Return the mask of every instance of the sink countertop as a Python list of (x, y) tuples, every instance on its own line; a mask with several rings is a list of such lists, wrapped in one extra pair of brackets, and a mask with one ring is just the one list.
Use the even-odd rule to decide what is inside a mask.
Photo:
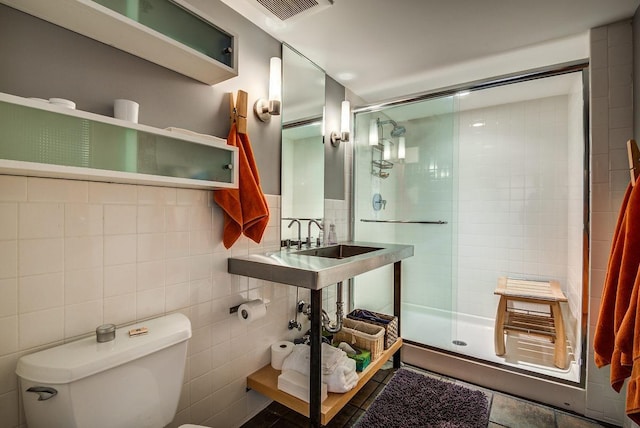
[(234, 274), (317, 290), (355, 276), (401, 260), (413, 256), (414, 252), (413, 245), (394, 244), (354, 241), (337, 243), (339, 244), (382, 248), (371, 252), (340, 259), (298, 254), (302, 250), (292, 249), (251, 254), (247, 256), (232, 257), (228, 259), (228, 272)]

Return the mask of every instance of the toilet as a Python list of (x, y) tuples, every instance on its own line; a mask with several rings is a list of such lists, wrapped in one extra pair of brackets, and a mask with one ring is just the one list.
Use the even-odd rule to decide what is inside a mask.
[[(162, 428), (173, 420), (179, 401), (183, 380), (188, 340), (191, 336), (191, 323), (184, 314), (176, 313), (115, 330), (115, 339), (99, 343), (95, 337), (89, 337), (21, 357), (18, 361), (16, 372), (20, 381), (20, 388), (27, 424), (31, 428)], [(145, 329), (147, 333), (135, 335), (134, 329)], [(193, 428), (197, 425), (182, 425)]]

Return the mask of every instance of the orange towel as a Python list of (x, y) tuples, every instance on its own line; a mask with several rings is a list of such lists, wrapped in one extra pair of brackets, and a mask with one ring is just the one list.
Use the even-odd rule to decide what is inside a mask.
[(626, 410), (628, 416), (636, 423), (640, 423), (640, 314), (639, 310), (640, 306), (640, 186), (628, 186), (619, 215), (613, 240), (594, 340), (595, 361), (599, 368), (611, 363), (610, 382), (615, 391), (620, 391), (626, 378), (630, 377), (627, 393)]
[(615, 336), (626, 312), (626, 308), (622, 312), (622, 307), (617, 305), (618, 281), (620, 273), (626, 226), (626, 211), (632, 187), (629, 185), (626, 190), (618, 217), (611, 248), (605, 281), (602, 293), (600, 308), (594, 339), (595, 362), (598, 367), (602, 367), (611, 363), (614, 351), (615, 341)]
[(255, 242), (260, 243), (269, 219), (269, 211), (266, 199), (260, 187), (259, 175), (253, 154), (248, 134), (238, 134), (235, 122), (231, 127), (227, 142), (230, 145), (238, 147), (239, 189), (226, 189), (214, 191), (214, 200), (224, 211), (223, 242), (226, 248), (230, 248), (243, 233)]

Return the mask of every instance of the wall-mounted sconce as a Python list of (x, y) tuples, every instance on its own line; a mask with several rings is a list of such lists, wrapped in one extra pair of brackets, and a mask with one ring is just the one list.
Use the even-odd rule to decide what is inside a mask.
[(281, 115), (281, 102), (282, 94), (281, 63), (281, 59), (277, 57), (272, 57), (270, 60), (270, 65), (269, 88), (268, 100), (263, 98), (258, 99), (254, 105), (254, 113), (262, 122), (268, 122), (272, 115)]
[(341, 112), (340, 133), (333, 131), (330, 136), (331, 143), (334, 147), (338, 147), (341, 141), (347, 142), (349, 141), (350, 123), (351, 112), (350, 105), (349, 101), (344, 100), (341, 105)]
[(378, 123), (379, 119), (375, 119), (377, 120), (372, 120), (370, 121), (369, 132), (369, 145), (372, 146), (377, 146), (379, 142), (378, 127)]

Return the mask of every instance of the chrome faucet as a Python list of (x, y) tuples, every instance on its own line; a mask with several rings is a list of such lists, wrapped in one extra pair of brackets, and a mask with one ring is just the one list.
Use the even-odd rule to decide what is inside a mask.
[(302, 247), (301, 238), (301, 224), (299, 220), (297, 219), (292, 219), (288, 226), (289, 229), (295, 223), (297, 223), (298, 227), (298, 237), (297, 248), (299, 251)]
[(308, 234), (306, 243), (307, 247), (307, 248), (311, 248), (311, 227), (312, 223), (315, 223), (318, 227), (321, 232), (323, 229), (322, 225), (319, 223), (314, 219), (310, 219), (308, 223)]

